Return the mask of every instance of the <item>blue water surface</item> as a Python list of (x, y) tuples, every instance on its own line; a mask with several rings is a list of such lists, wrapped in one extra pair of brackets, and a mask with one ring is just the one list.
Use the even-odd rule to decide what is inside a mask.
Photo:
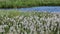
[(60, 12), (60, 6), (39, 6), (41, 7), (36, 7), (24, 8), (18, 8), (18, 10), (25, 11), (42, 11), (53, 12)]
[[(41, 11), (45, 12), (43, 11), (52, 12), (60, 12), (60, 6), (39, 6), (41, 7), (36, 7), (24, 8), (14, 8), (12, 9), (14, 9), (21, 11), (25, 11), (23, 12), (28, 11), (37, 11), (41, 12), (39, 11), (43, 12)], [(10, 8), (11, 9), (6, 8), (5, 10), (11, 10), (12, 8)]]

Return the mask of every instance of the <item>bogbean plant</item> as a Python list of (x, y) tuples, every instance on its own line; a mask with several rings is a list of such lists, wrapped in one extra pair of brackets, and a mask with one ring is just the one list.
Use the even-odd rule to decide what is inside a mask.
[[(60, 14), (48, 13), (47, 12), (33, 12), (33, 14), (31, 14), (32, 12), (30, 13), (30, 12), (27, 12), (25, 14), (22, 15), (17, 15), (17, 16), (15, 16), (13, 15), (14, 17), (11, 18), (11, 17), (9, 17), (10, 15), (4, 15), (2, 16), (0, 15), (0, 31), (2, 31), (2, 32), (0, 32), (0, 34), (60, 34)], [(24, 12), (21, 12), (24, 13)], [(58, 15), (58, 17), (57, 16)], [(9, 13), (8, 13), (9, 14)], [(14, 13), (13, 14), (14, 14)], [(27, 14), (26, 14), (27, 13)], [(58, 17), (59, 17), (59, 18)]]

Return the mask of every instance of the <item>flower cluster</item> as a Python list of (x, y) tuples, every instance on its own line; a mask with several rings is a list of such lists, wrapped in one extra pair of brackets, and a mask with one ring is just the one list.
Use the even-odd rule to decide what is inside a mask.
[(60, 15), (58, 14), (54, 14), (50, 13), (52, 14), (47, 14), (43, 16), (39, 15), (38, 17), (38, 15), (34, 15), (26, 16), (23, 15), (19, 16), (21, 15), (11, 18), (10, 18), (7, 16), (3, 17), (5, 16), (1, 16), (0, 19), (0, 33), (3, 34), (1, 33), (6, 34), (60, 34)]

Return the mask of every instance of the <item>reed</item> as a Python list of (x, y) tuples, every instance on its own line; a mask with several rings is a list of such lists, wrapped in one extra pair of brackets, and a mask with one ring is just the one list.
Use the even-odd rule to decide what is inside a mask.
[(16, 8), (27, 7), (40, 6), (59, 6), (60, 4), (60, 0), (0, 0), (0, 8)]

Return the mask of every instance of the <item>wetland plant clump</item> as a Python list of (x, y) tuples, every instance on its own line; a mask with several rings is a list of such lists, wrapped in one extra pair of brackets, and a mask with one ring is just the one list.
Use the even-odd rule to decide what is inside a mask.
[[(5, 14), (3, 15), (4, 14), (0, 14), (0, 33), (3, 34), (60, 34), (60, 14), (51, 13), (43, 12), (27, 12), (29, 13), (25, 12), (27, 13), (21, 12), (20, 11), (21, 15), (15, 15), (17, 16), (13, 15), (14, 13), (14, 11), (12, 15), (15, 16), (13, 17), (10, 15), (12, 14), (9, 15), (10, 12), (8, 12)], [(6, 14), (8, 13), (9, 14), (8, 15)], [(6, 12), (1, 12), (4, 13)], [(16, 13), (18, 14), (17, 11)], [(9, 16), (10, 16), (11, 16), (10, 18)], [(22, 14), (23, 13), (25, 14)], [(57, 17), (57, 15), (58, 15), (58, 16)]]

